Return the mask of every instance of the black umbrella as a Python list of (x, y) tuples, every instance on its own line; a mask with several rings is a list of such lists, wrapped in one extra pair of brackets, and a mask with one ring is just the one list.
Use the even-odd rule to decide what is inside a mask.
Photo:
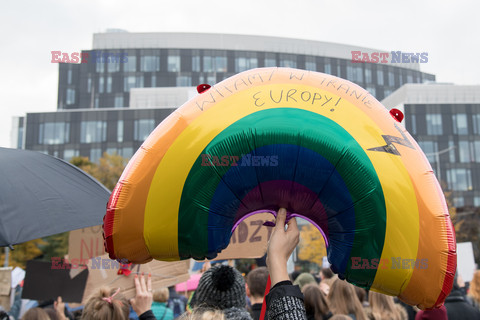
[(0, 246), (8, 246), (59, 233), (92, 226), (101, 225), (110, 192), (99, 182), (78, 168), (60, 159), (37, 152), (17, 149), (0, 148)]

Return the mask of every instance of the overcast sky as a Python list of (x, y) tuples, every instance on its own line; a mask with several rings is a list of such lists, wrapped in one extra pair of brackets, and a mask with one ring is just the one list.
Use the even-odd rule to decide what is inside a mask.
[(451, 82), (457, 84), (480, 84), (480, 25), (479, 21), (480, 1), (476, 0), (449, 1), (445, 0), (364, 1), (354, 0), (254, 0), (233, 1), (228, 0), (193, 1), (189, 0), (164, 1), (88, 0), (5, 0), (0, 11), (0, 38), (2, 49), (0, 53), (0, 147), (10, 147), (10, 135), (12, 116), (21, 116), (28, 112), (56, 111), (58, 80), (58, 64), (51, 64), (51, 51), (76, 52), (91, 48), (93, 33), (103, 32), (108, 28), (118, 28), (133, 32), (203, 32), (277, 36), (335, 42), (379, 49), (385, 51), (428, 52), (428, 63), (421, 65), (421, 70), (435, 74), (438, 82)]

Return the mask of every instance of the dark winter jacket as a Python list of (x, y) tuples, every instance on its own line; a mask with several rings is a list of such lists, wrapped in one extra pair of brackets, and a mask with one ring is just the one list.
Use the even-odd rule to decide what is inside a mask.
[(461, 320), (480, 319), (480, 312), (467, 302), (466, 298), (459, 289), (454, 288), (446, 299), (445, 302), (445, 306), (447, 310), (448, 320)]

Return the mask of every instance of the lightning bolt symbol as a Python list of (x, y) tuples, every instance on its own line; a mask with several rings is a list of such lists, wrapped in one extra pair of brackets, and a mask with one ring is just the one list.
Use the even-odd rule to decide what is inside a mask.
[(415, 149), (414, 145), (408, 139), (408, 138), (402, 131), (397, 124), (398, 123), (394, 123), (395, 127), (399, 132), (401, 134), (402, 138), (396, 136), (386, 135), (382, 135), (383, 138), (387, 145), (371, 148), (366, 150), (372, 151), (383, 152), (384, 152), (396, 155), (401, 155), (397, 148), (395, 147), (394, 143), (405, 146), (412, 149)]

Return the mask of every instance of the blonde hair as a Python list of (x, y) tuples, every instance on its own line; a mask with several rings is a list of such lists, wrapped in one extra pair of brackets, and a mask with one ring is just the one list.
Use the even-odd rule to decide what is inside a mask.
[[(118, 292), (118, 289), (110, 289), (103, 286), (91, 295), (84, 307), (81, 319), (84, 320), (129, 320), (129, 303), (122, 293)], [(110, 302), (107, 298), (111, 298)]]
[(357, 320), (367, 320), (367, 317), (359, 300), (357, 296), (353, 285), (342, 280), (338, 279), (332, 283), (328, 296), (328, 301), (330, 309), (333, 315), (340, 314), (346, 315), (354, 314)]
[(369, 291), (369, 302), (372, 312), (373, 316), (377, 319), (398, 320), (402, 320), (403, 317), (398, 308), (396, 308), (393, 297), (371, 291)]
[(167, 288), (163, 287), (164, 288), (161, 288), (154, 290), (153, 295), (153, 300), (157, 302), (167, 302), (169, 298), (169, 292)]
[(478, 270), (474, 273), (472, 281), (470, 283), (470, 287), (468, 295), (472, 297), (478, 303), (480, 303), (480, 270)]
[(186, 312), (177, 319), (181, 320), (225, 320), (225, 315), (223, 311), (222, 310), (200, 307), (198, 307), (193, 309), (191, 313)]
[(50, 320), (50, 317), (49, 317), (47, 312), (44, 310), (40, 308), (36, 307), (37, 308), (32, 308), (27, 311), (22, 317), (21, 320)]

